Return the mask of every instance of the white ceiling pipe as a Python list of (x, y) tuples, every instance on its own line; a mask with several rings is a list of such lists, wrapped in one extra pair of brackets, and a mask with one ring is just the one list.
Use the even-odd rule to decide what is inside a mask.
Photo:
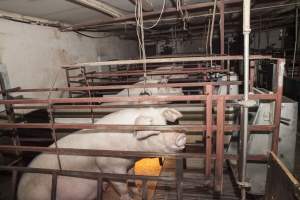
[[(149, 0), (142, 0), (142, 3), (143, 11), (149, 12), (154, 10), (152, 4)], [(137, 0), (129, 0), (133, 3), (136, 4)]]
[(107, 4), (100, 1), (94, 0), (67, 0), (73, 3), (75, 3), (83, 6), (89, 8), (96, 10), (109, 15), (113, 17), (120, 17), (124, 15), (123, 13), (116, 8), (113, 7)]
[(7, 19), (9, 19), (22, 22), (35, 24), (42, 25), (58, 27), (65, 27), (70, 26), (70, 24), (62, 23), (58, 21), (54, 21), (41, 18), (33, 17), (19, 14), (11, 12), (0, 10), (0, 18)]

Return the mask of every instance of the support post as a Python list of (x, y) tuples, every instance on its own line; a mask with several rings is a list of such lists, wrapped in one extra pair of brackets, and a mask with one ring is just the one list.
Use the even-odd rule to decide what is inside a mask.
[(217, 125), (216, 144), (216, 152), (215, 171), (215, 182), (214, 187), (215, 185), (215, 191), (222, 193), (223, 187), (223, 174), (224, 154), (224, 132), (225, 112), (225, 101), (224, 97), (219, 97), (217, 100)]
[(176, 161), (176, 179), (177, 195), (177, 200), (182, 200), (183, 198), (183, 159), (181, 158), (177, 158)]
[(205, 90), (207, 96), (206, 99), (206, 131), (205, 146), (206, 150), (205, 167), (205, 174), (206, 176), (210, 176), (211, 174), (211, 163), (212, 145), (212, 98), (213, 86), (211, 85), (206, 85)]
[(249, 90), (249, 36), (251, 31), (250, 26), (250, 14), (251, 0), (244, 0), (243, 3), (243, 23), (244, 45), (244, 94), (243, 105), (242, 103), (243, 109), (242, 130), (240, 136), (240, 140), (241, 150), (239, 153), (240, 158), (239, 160), (240, 174), (240, 178), (239, 182), (241, 187), (241, 200), (245, 200), (246, 198), (246, 174), (247, 154), (248, 132), (248, 104), (249, 98), (248, 100)]
[(280, 129), (280, 125), (281, 107), (282, 102), (283, 84), (283, 78), (284, 72), (285, 60), (283, 59), (278, 59), (277, 64), (276, 70), (277, 76), (276, 75), (277, 79), (276, 98), (275, 102), (274, 119), (274, 126), (275, 126), (272, 138), (272, 149), (271, 149), (277, 156), (278, 151), (279, 133)]

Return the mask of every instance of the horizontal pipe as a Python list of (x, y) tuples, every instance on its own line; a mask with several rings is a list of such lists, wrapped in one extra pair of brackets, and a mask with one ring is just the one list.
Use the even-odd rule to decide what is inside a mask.
[[(123, 89), (144, 88), (163, 88), (170, 87), (174, 88), (179, 87), (203, 87), (207, 85), (220, 86), (227, 85), (240, 85), (243, 83), (240, 81), (220, 81), (218, 82), (205, 82), (197, 83), (199, 82), (187, 83), (179, 83), (149, 84), (144, 84), (124, 85), (119, 85), (99, 86), (83, 86), (73, 87), (53, 88), (43, 88), (27, 89), (23, 89), (19, 88), (14, 90), (7, 90), (5, 91), (11, 93), (30, 92), (39, 92), (60, 91), (79, 91), (100, 90), (104, 90)], [(4, 91), (0, 91), (2, 93), (4, 93)]]
[[(168, 95), (163, 96), (143, 96), (121, 97), (104, 97), (82, 98), (63, 98), (41, 99), (18, 99), (0, 100), (0, 104), (44, 104), (67, 103), (90, 103), (111, 102), (137, 102), (141, 103), (146, 101), (155, 102), (155, 101), (160, 102), (186, 101), (202, 101), (206, 100), (207, 95), (182, 95), (178, 96)], [(248, 99), (255, 100), (276, 100), (276, 94), (251, 94)], [(238, 95), (212, 95), (213, 100), (217, 100), (219, 98), (223, 98), (226, 100), (241, 100), (243, 96), (242, 94)]]
[[(206, 125), (127, 125), (105, 124), (87, 124), (71, 123), (73, 124), (65, 123), (53, 123), (55, 124), (47, 123), (1, 123), (0, 128), (19, 128), (42, 129), (97, 129), (97, 131), (125, 131), (130, 132), (146, 130), (166, 131), (187, 132), (199, 132), (206, 131)], [(272, 125), (249, 125), (249, 131), (274, 131), (274, 126)], [(239, 131), (241, 126), (237, 125), (230, 125), (228, 124), (224, 126), (224, 131), (227, 132)], [(86, 130), (81, 133), (88, 133), (95, 132), (95, 130)], [(212, 127), (213, 131), (217, 129), (216, 125), (213, 125)]]
[[(142, 59), (132, 60), (128, 60), (108, 61), (94, 62), (84, 63), (80, 63), (72, 65), (64, 65), (61, 67), (66, 68), (91, 67), (101, 66), (114, 65), (120, 65), (139, 64), (143, 64), (145, 61), (147, 64), (156, 63), (164, 63), (185, 62), (190, 62), (207, 61), (214, 60), (212, 61), (229, 60), (243, 60), (243, 56), (239, 55), (235, 56), (213, 56), (193, 57), (185, 57), (157, 58), (150, 58), (146, 59), (146, 61)], [(272, 57), (273, 56), (264, 55), (266, 56), (260, 55), (253, 55), (249, 57), (252, 60), (258, 60), (271, 59)]]
[[(151, 158), (161, 157), (172, 158), (204, 158), (207, 156), (202, 153), (183, 153), (179, 152), (175, 153), (164, 153), (152, 152), (130, 151), (118, 151), (106, 150), (84, 149), (62, 148), (39, 147), (33, 146), (22, 146), (4, 145), (0, 145), (0, 151), (14, 151), (16, 150), (26, 152), (34, 152), (54, 154), (67, 155), (89, 156), (96, 157), (102, 156), (105, 157), (114, 157), (135, 158), (144, 157)], [(265, 161), (267, 156), (265, 155), (250, 155), (249, 160)], [(224, 154), (224, 159), (237, 160), (237, 155), (231, 154)], [(212, 154), (211, 156), (212, 160), (216, 158), (216, 154)]]

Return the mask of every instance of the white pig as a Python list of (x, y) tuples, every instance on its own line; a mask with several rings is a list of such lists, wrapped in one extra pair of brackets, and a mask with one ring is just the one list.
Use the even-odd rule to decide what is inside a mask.
[[(118, 132), (110, 133), (97, 132), (96, 130), (82, 130), (58, 140), (58, 147), (65, 148), (111, 150), (165, 152), (175, 152), (184, 148), (186, 141), (186, 135), (182, 133), (160, 133), (160, 131), (142, 131), (123, 133)], [(96, 124), (112, 124), (135, 125), (166, 125), (167, 121), (173, 122), (183, 116), (177, 110), (168, 108), (142, 108), (138, 109), (125, 109), (108, 115), (102, 118), (97, 120)], [(126, 174), (133, 166), (136, 160), (132, 159), (104, 157), (94, 157), (80, 156), (60, 155), (62, 169), (67, 170), (87, 171), (109, 173)], [(56, 198), (60, 200), (87, 200), (96, 198), (97, 185), (96, 181), (92, 180), (62, 176), (59, 175), (57, 185), (57, 194)], [(18, 189), (18, 200), (46, 200), (50, 199), (51, 193), (51, 175), (26, 173), (21, 177)], [(43, 153), (38, 156), (30, 163), (28, 167), (38, 168), (59, 169), (56, 155)], [(132, 199), (129, 194), (127, 184), (123, 182), (112, 182), (113, 186), (120, 195), (120, 200), (125, 200)], [(54, 148), (54, 145), (49, 146)]]

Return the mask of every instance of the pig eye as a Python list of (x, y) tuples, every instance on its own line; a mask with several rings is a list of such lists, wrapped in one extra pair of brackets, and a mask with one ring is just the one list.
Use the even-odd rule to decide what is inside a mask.
[(173, 122), (167, 121), (167, 125), (179, 125), (179, 120), (177, 118), (177, 120)]
[(144, 91), (140, 93), (139, 96), (151, 96), (151, 93), (147, 91)]

